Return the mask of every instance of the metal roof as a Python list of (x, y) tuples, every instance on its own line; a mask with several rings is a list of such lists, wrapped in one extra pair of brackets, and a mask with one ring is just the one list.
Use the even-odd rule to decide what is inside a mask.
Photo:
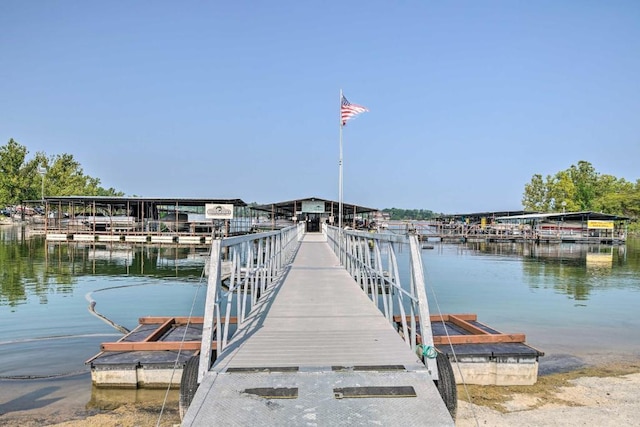
[(480, 218), (484, 217), (488, 218), (507, 217), (512, 217), (520, 215), (533, 214), (538, 213), (534, 211), (529, 211), (520, 210), (516, 211), (494, 211), (480, 212), (468, 213), (446, 214), (442, 214), (437, 216), (437, 218)]
[[(251, 209), (270, 213), (275, 210), (277, 215), (283, 215), (294, 216), (296, 210), (300, 210), (303, 201), (319, 201), (334, 204), (336, 215), (339, 208), (339, 202), (337, 201), (330, 200), (317, 197), (307, 197), (309, 198), (298, 199), (287, 201), (251, 206)], [(374, 212), (378, 211), (380, 209), (367, 207), (346, 203), (343, 202), (343, 215), (353, 215), (355, 209), (355, 214)]]
[(616, 215), (590, 211), (582, 211), (580, 212), (568, 212), (546, 213), (538, 213), (496, 217), (495, 220), (505, 220), (548, 219), (577, 220), (591, 219), (594, 220), (628, 220), (631, 218)]
[[(177, 198), (155, 197), (115, 197), (93, 196), (61, 196), (59, 197), (46, 197), (44, 198), (47, 203), (60, 203), (87, 204), (122, 205), (129, 203), (138, 203), (143, 202), (157, 204), (167, 204), (185, 206), (202, 206), (208, 203), (213, 204), (232, 204), (237, 207), (248, 206), (243, 200), (239, 199), (192, 198)], [(24, 202), (38, 202), (38, 200)]]

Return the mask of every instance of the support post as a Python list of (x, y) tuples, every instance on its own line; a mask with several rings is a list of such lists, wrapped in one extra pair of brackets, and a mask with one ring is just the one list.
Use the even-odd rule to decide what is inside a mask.
[[(418, 300), (418, 311), (422, 340), (422, 344), (433, 348), (434, 344), (430, 322), (430, 318), (424, 278), (424, 268), (422, 262), (420, 245), (416, 234), (409, 234), (408, 238), (409, 240), (411, 259), (412, 282), (414, 287), (415, 294)], [(425, 360), (427, 368), (430, 372), (432, 379), (438, 380), (438, 373), (436, 359), (426, 358)]]
[[(198, 373), (198, 383), (200, 383), (210, 366), (213, 336), (214, 330), (214, 321), (217, 316), (217, 324), (220, 325), (220, 313), (218, 307), (218, 294), (221, 281), (221, 259), (220, 259), (222, 244), (222, 240), (218, 239), (212, 240), (207, 289), (202, 336), (201, 349)], [(221, 340), (217, 340), (217, 352), (220, 354)]]

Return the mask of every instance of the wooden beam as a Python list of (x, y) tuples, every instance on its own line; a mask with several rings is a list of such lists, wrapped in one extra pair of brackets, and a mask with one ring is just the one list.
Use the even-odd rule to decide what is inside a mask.
[(441, 315), (431, 315), (430, 317), (430, 321), (433, 322), (437, 322), (448, 321), (448, 320), (451, 316), (455, 316), (456, 318), (461, 319), (467, 321), (476, 321), (477, 319), (477, 315), (475, 314), (443, 314)]
[(156, 341), (160, 338), (169, 330), (170, 330), (175, 322), (175, 318), (169, 318), (163, 323), (154, 331), (143, 340), (145, 342), (152, 342)]
[(477, 344), (500, 343), (525, 343), (525, 334), (488, 334), (486, 335), (461, 335), (439, 336), (434, 336), (433, 339), (435, 345), (462, 344)]
[(454, 315), (450, 315), (448, 321), (453, 324), (472, 334), (477, 335), (486, 335), (490, 333), (483, 329), (471, 324), (464, 320)]
[(175, 351), (180, 350), (200, 350), (201, 346), (201, 341), (188, 341), (184, 342), (174, 341), (157, 341), (153, 342), (121, 342), (101, 343), (101, 351), (125, 352), (132, 351), (150, 351), (173, 350)]
[[(453, 315), (447, 314), (443, 314), (441, 315), (430, 315), (430, 320), (433, 324), (433, 322), (440, 322), (444, 321), (447, 322), (450, 316), (454, 316), (460, 319), (467, 321), (477, 321), (477, 314), (457, 314)], [(394, 322), (401, 322), (401, 316), (393, 316)], [(405, 316), (407, 322), (411, 322), (411, 316)], [(419, 320), (418, 316), (414, 316), (417, 323)]]
[(197, 324), (202, 323), (203, 319), (202, 317), (191, 317), (193, 318), (185, 317), (178, 317), (156, 316), (148, 316), (146, 317), (142, 317), (138, 319), (139, 324), (160, 324), (165, 322), (170, 319), (174, 320), (176, 324), (186, 324), (187, 322), (193, 324)]
[[(203, 317), (177, 317), (155, 316), (150, 316), (146, 317), (142, 317), (138, 319), (139, 324), (161, 324), (165, 322), (169, 319), (174, 319), (176, 325), (195, 324), (203, 324)], [(237, 324), (237, 317), (231, 316), (229, 320), (229, 324)], [(224, 318), (223, 321), (224, 324)]]

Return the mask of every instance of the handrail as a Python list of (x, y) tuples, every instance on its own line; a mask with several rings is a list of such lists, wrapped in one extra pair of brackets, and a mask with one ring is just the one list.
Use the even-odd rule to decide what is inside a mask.
[[(208, 283), (204, 315), (200, 358), (198, 373), (198, 383), (200, 383), (211, 365), (212, 343), (215, 337), (217, 355), (221, 354), (228, 345), (231, 334), (229, 330), (230, 318), (232, 314), (237, 317), (238, 327), (244, 322), (251, 311), (274, 283), (291, 261), (305, 230), (304, 223), (274, 231), (212, 240), (209, 268)], [(223, 260), (231, 265), (228, 287), (224, 290), (222, 280), (222, 266)]]
[[(407, 345), (417, 352), (420, 345), (434, 347), (424, 277), (424, 269), (421, 256), (421, 248), (417, 234), (402, 235), (390, 233), (376, 233), (342, 229), (324, 224), (323, 231), (327, 235), (328, 243), (343, 265), (389, 322), (396, 326), (394, 316), (400, 316), (401, 323), (398, 328)], [(409, 283), (401, 283), (396, 253), (396, 248), (401, 245), (409, 245)], [(431, 358), (425, 358), (425, 363), (433, 379), (438, 379), (436, 360)], [(420, 325), (420, 337), (417, 332), (416, 316)]]

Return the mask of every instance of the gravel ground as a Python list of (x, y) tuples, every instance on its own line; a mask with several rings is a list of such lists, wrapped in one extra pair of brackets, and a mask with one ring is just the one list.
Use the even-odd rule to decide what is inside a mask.
[(640, 392), (640, 372), (619, 377), (583, 377), (570, 381), (572, 386), (560, 388), (555, 394), (556, 400), (538, 407), (539, 402), (525, 394), (514, 394), (511, 400), (506, 403), (507, 412), (503, 413), (483, 406), (473, 405), (466, 402), (460, 402), (456, 426), (462, 427), (473, 426), (490, 426), (494, 427), (529, 426), (535, 427), (546, 426), (625, 426), (640, 425), (640, 403), (638, 399)]

